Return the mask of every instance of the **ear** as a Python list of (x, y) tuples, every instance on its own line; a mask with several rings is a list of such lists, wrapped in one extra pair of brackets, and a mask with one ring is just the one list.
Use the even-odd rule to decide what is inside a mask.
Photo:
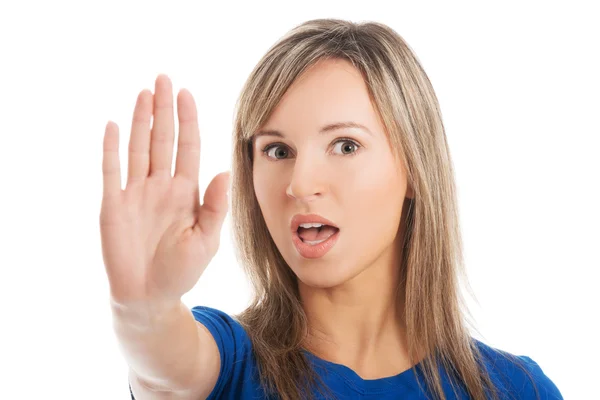
[(414, 191), (412, 187), (413, 186), (408, 185), (407, 187), (407, 191), (406, 192), (405, 197), (410, 199), (414, 199)]

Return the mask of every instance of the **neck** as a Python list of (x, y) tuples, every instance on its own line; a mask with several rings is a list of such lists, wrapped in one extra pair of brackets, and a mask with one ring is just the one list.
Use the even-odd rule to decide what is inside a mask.
[[(308, 286), (299, 281), (299, 292), (308, 321), (309, 333), (304, 348), (321, 358), (350, 367), (361, 376), (368, 377), (390, 376), (405, 370), (413, 364), (408, 363), (405, 326), (402, 316), (402, 305), (397, 292), (400, 269), (400, 258), (398, 252), (383, 253), (377, 261), (353, 278), (339, 286), (328, 288), (317, 288)], [(397, 249), (401, 246), (392, 246)]]

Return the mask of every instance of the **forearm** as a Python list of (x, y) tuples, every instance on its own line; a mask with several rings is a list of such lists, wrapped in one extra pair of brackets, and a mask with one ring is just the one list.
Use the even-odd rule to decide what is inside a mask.
[(114, 328), (122, 350), (128, 364), (140, 381), (145, 385), (168, 390), (179, 390), (187, 388), (191, 385), (198, 366), (199, 338), (197, 324), (191, 312), (180, 300), (178, 303), (167, 305), (163, 304), (152, 307), (127, 307), (112, 303)]

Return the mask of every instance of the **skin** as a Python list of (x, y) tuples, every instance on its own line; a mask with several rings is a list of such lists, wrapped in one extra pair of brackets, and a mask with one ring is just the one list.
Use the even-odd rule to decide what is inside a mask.
[[(359, 71), (345, 60), (322, 60), (299, 77), (286, 93), (268, 120), (259, 131), (277, 130), (284, 136), (260, 135), (255, 136), (253, 175), (255, 192), (268, 228), (282, 256), (298, 278), (299, 292), (308, 317), (310, 334), (305, 347), (321, 358), (350, 367), (364, 379), (375, 379), (395, 375), (410, 368), (406, 348), (405, 328), (395, 293), (398, 284), (406, 202), (414, 194), (408, 185), (405, 167), (395, 159), (380, 118), (370, 99), (366, 85)], [(340, 229), (339, 241), (326, 255), (318, 259), (304, 259), (293, 246), (290, 220), (297, 213), (316, 213), (334, 222)], [(327, 124), (350, 121), (364, 125), (370, 132), (357, 128), (344, 128), (319, 134), (320, 129)], [(262, 150), (269, 144), (279, 144), (265, 154)]]

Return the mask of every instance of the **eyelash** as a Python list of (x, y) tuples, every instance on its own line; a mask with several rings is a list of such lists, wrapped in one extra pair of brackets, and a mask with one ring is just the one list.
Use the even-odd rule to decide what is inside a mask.
[[(272, 143), (265, 146), (261, 151), (269, 160), (274, 162), (284, 160), (288, 158), (281, 159), (273, 158), (267, 155), (268, 151), (275, 147), (282, 146), (287, 146), (282, 143)], [(341, 156), (353, 156), (357, 154), (362, 146), (355, 141), (349, 138), (340, 138), (332, 143), (335, 144), (341, 142), (349, 142), (356, 146), (356, 150), (349, 154), (344, 154)]]

